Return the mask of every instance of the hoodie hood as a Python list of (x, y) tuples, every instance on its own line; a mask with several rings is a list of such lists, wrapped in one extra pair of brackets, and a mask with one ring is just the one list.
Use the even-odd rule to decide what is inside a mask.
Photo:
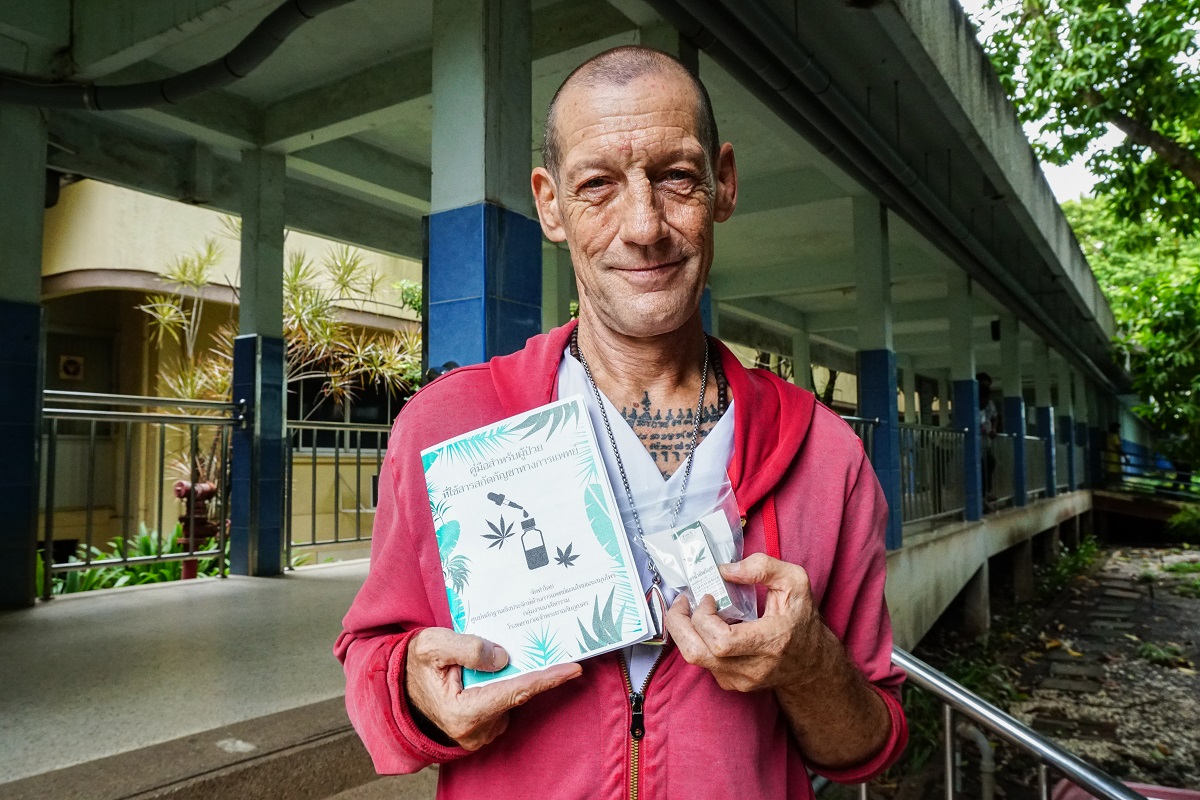
[[(735, 404), (735, 443), (728, 473), (743, 517), (769, 494), (785, 475), (804, 444), (816, 403), (814, 395), (764, 370), (745, 368), (725, 345), (717, 341), (717, 349)], [(489, 364), (492, 380), (507, 417), (549, 402), (554, 398), (558, 365), (577, 322), (573, 321), (546, 334), (532, 337), (521, 351), (492, 359)]]

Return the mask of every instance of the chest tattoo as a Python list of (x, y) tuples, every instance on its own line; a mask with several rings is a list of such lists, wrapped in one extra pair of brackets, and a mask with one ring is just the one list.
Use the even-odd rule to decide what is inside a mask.
[[(621, 409), (622, 416), (634, 431), (650, 454), (664, 479), (669, 478), (688, 455), (691, 437), (695, 424), (695, 408), (671, 408), (654, 404), (647, 391), (638, 405)], [(718, 404), (714, 401), (703, 408), (697, 444), (714, 428), (721, 416)]]

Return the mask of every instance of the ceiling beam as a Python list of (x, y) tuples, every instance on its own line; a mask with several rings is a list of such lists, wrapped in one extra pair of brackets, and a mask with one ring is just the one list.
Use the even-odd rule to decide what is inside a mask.
[[(109, 75), (128, 66), (150, 58), (170, 46), (248, 14), (277, 6), (279, 0), (189, 0), (172, 2), (136, 0), (78, 0), (73, 3), (73, 33), (71, 57), (75, 67), (73, 77), (78, 80), (90, 80)], [(43, 0), (28, 5), (43, 6)]]
[[(914, 322), (937, 319), (948, 319), (947, 301), (945, 298), (893, 304), (893, 323)], [(851, 330), (856, 328), (857, 322), (852, 310), (813, 312), (806, 315), (810, 333), (822, 333), (843, 330)], [(983, 316), (988, 312), (979, 301), (974, 301), (974, 312)]]
[(791, 171), (755, 176), (739, 179), (737, 199), (737, 213), (739, 218), (751, 214), (847, 197), (846, 192), (834, 184), (819, 169), (803, 167)]
[(792, 334), (805, 330), (805, 314), (791, 306), (769, 298), (757, 297), (731, 301), (719, 301), (719, 307), (722, 312), (756, 322), (783, 333)]
[(722, 302), (753, 297), (766, 297), (853, 287), (855, 282), (855, 273), (853, 260), (849, 258), (839, 258), (811, 264), (788, 264), (756, 269), (731, 270), (727, 272), (712, 272), (709, 281), (714, 296)]
[(288, 158), (288, 172), (302, 174), (354, 190), (393, 205), (408, 209), (419, 214), (427, 214), (430, 209), (430, 169), (354, 139), (342, 139), (291, 154)]
[[(240, 165), (192, 143), (172, 141), (116, 125), (94, 115), (60, 112), (51, 117), (49, 163), (52, 169), (86, 177), (231, 214), (240, 213)], [(294, 178), (287, 181), (285, 223), (289, 228), (351, 244), (412, 258), (421, 258), (422, 240), (419, 220)]]

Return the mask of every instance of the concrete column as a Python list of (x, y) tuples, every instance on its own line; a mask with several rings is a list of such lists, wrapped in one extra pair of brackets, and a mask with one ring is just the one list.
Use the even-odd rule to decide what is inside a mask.
[(983, 455), (980, 436), (979, 411), (979, 387), (975, 377), (976, 371), (972, 337), (973, 319), (973, 302), (971, 280), (963, 273), (955, 273), (948, 276), (948, 302), (950, 318), (951, 374), (953, 385), (954, 428), (966, 430), (964, 445), (964, 492), (966, 501), (965, 516), (966, 520), (980, 520), (983, 513), (983, 493), (981, 459)]
[(812, 377), (811, 339), (806, 327), (805, 329), (794, 332), (792, 338), (793, 350), (793, 384), (814, 392)]
[(1018, 543), (1011, 550), (1011, 560), (1014, 600), (1019, 603), (1031, 601), (1035, 593), (1035, 586), (1033, 566), (1033, 542), (1031, 538)]
[(570, 317), (569, 310), (576, 291), (573, 267), (568, 249), (549, 242), (543, 242), (542, 251), (542, 327), (543, 333), (568, 322)]
[(951, 423), (951, 416), (950, 412), (952, 393), (952, 383), (950, 370), (941, 370), (938, 379), (938, 417), (940, 427), (950, 427)]
[(989, 564), (986, 560), (962, 589), (959, 596), (959, 606), (961, 614), (961, 629), (966, 636), (977, 637), (986, 636), (991, 629)]
[(1013, 436), (1013, 504), (1018, 507), (1026, 505), (1028, 497), (1028, 484), (1025, 435), (1026, 429), (1026, 411), (1022, 391), (1022, 379), (1020, 355), (1020, 336), (1019, 323), (1015, 315), (1006, 312), (1001, 318), (1001, 382), (1003, 389), (1003, 408), (1005, 432)]
[(857, 320), (859, 345), (858, 360), (858, 403), (860, 416), (881, 420), (875, 431), (871, 460), (888, 502), (889, 511), (887, 545), (890, 550), (902, 546), (901, 486), (898, 417), (896, 356), (893, 347), (891, 280), (887, 209), (874, 198), (854, 197), (853, 202), (854, 257), (856, 262)]
[(916, 424), (920, 422), (916, 399), (916, 377), (913, 356), (906, 355), (898, 357), (898, 361), (901, 370), (902, 388), (905, 403), (904, 422), (908, 424)]
[(1076, 475), (1077, 485), (1092, 488), (1096, 486), (1096, 474), (1092, 469), (1091, 451), (1093, 450), (1090, 433), (1088, 406), (1085, 395), (1086, 389), (1082, 375), (1077, 370), (1071, 370), (1072, 393), (1075, 422), (1075, 446), (1083, 450), (1084, 475)]
[(441, 0), (433, 5), (432, 92), (433, 97), (431, 214), (428, 223), (428, 364), (471, 364), (520, 349), (528, 338), (543, 329), (541, 229), (533, 216), (529, 180), (531, 164), (531, 0)]
[(1059, 431), (1060, 446), (1065, 449), (1066, 476), (1067, 491), (1073, 491), (1078, 487), (1080, 476), (1076, 475), (1074, 450), (1076, 445), (1071, 382), (1071, 371), (1068, 363), (1064, 360), (1058, 362), (1056, 385), (1057, 392), (1056, 407), (1061, 413), (1057, 420)]
[(1046, 498), (1057, 495), (1058, 478), (1057, 471), (1057, 438), (1055, 434), (1055, 415), (1051, 395), (1050, 349), (1044, 341), (1037, 340), (1034, 347), (1034, 366), (1036, 421), (1038, 435), (1045, 443)]
[(721, 336), (720, 314), (720, 300), (709, 293), (709, 312), (711, 316), (709, 323), (709, 334), (718, 338)]
[(1062, 527), (1070, 524), (1070, 522), (1066, 522), (1057, 524), (1041, 534), (1042, 556), (1042, 562), (1045, 564), (1054, 564), (1059, 558), (1061, 546), (1061, 537), (1060, 530)]
[(46, 125), (40, 109), (0, 104), (0, 210), (0, 417), (0, 539), (0, 611), (33, 605), (36, 592), (35, 569), (40, 475), (39, 452), (44, 374), (43, 319), (41, 284), (43, 221), (46, 186)]
[(284, 237), (286, 171), (284, 155), (253, 149), (242, 154), (242, 200), (241, 283), (239, 315), (239, 333), (234, 343), (233, 400), (245, 406), (246, 424), (233, 433), (230, 540), (230, 570), (236, 574), (266, 576), (281, 574), (283, 567), (286, 383), (283, 302)]
[(702, 292), (699, 311), (700, 310), (702, 326), (703, 330), (709, 335), (713, 335), (713, 309), (712, 292), (711, 287), (705, 286)]

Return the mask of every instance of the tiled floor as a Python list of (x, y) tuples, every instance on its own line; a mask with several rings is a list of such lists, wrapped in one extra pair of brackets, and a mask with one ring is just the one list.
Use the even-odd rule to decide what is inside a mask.
[(344, 613), (367, 573), (366, 561), (303, 568), (283, 578), (207, 580), (68, 596), (23, 611), (0, 614), (0, 783), (341, 695), (344, 685), (341, 670), (331, 652)]

